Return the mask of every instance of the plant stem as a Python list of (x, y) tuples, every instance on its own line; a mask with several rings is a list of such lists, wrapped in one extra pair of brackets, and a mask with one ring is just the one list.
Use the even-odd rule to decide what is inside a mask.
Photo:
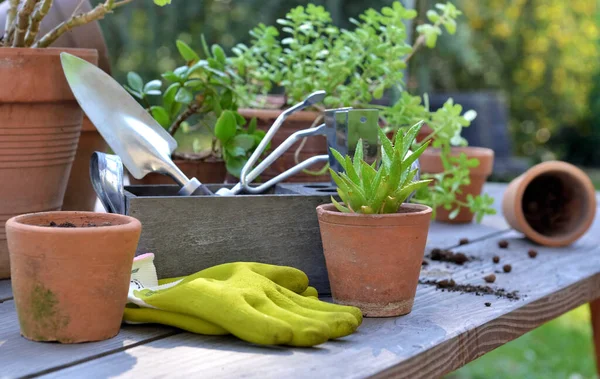
[(33, 11), (38, 0), (25, 0), (22, 7), (18, 12), (16, 22), (15, 31), (13, 43), (13, 47), (25, 47), (25, 36), (29, 26), (29, 20), (30, 16)]
[(19, 4), (19, 0), (8, 0), (9, 7), (7, 11), (5, 26), (5, 29), (3, 37), (3, 43), (5, 46), (9, 46), (11, 37), (14, 32), (13, 29), (16, 17)]
[(169, 134), (173, 137), (178, 130), (183, 122), (185, 121), (190, 117), (197, 112), (200, 107), (198, 103), (193, 103), (188, 106), (188, 107), (184, 112), (179, 115), (173, 123), (168, 130)]
[(117, 2), (114, 0), (106, 0), (105, 3), (100, 4), (88, 12), (74, 16), (68, 20), (63, 22), (50, 31), (34, 44), (32, 47), (36, 48), (47, 47), (57, 40), (62, 35), (66, 32), (78, 26), (84, 25), (93, 21), (101, 19), (108, 13), (118, 7), (132, 2), (134, 0), (124, 0)]
[(40, 23), (47, 14), (53, 3), (53, 0), (41, 0), (43, 1), (35, 10), (31, 18), (30, 24), (25, 38), (25, 46), (31, 46), (34, 42), (39, 30)]

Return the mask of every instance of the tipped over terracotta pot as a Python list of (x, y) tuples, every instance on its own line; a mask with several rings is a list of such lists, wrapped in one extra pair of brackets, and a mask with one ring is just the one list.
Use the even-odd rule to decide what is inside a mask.
[(589, 177), (581, 170), (575, 166), (565, 162), (555, 161), (550, 161), (536, 165), (512, 181), (505, 192), (502, 207), (504, 216), (511, 227), (526, 235), (531, 240), (542, 245), (551, 246), (566, 246), (580, 238), (590, 227), (594, 219), (596, 211), (596, 199), (594, 187)]
[(387, 317), (403, 315), (411, 311), (415, 296), (431, 218), (432, 209), (423, 205), (403, 204), (398, 213), (391, 214), (369, 215), (339, 212), (331, 203), (317, 206), (317, 212), (328, 274), (334, 302), (359, 307), (366, 317)]
[[(493, 169), (494, 155), (494, 151), (488, 148), (476, 147), (452, 147), (452, 156), (458, 156), (463, 153), (470, 159), (474, 158), (478, 159), (480, 163), (478, 167), (470, 168), (470, 185), (460, 187), (461, 193), (456, 196), (457, 200), (465, 202), (467, 195), (477, 196), (481, 194), (484, 185), (487, 179), (491, 174)], [(440, 154), (440, 150), (429, 148), (419, 157), (422, 173), (435, 174), (445, 172)], [(439, 206), (436, 210), (436, 221), (455, 223), (469, 223), (473, 221), (474, 214), (467, 209), (463, 207), (455, 218), (451, 219), (450, 214), (452, 210), (447, 210)]]
[(75, 343), (108, 339), (118, 334), (126, 302), (133, 259), (141, 232), (141, 223), (132, 217), (115, 214), (84, 212), (46, 212), (22, 215), (11, 218), (6, 225), (11, 264), (12, 287), (22, 336), (35, 341), (57, 341), (63, 343)]

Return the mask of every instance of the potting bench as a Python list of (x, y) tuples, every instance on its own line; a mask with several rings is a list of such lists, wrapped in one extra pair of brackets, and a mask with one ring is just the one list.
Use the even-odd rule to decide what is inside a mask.
[[(482, 277), (493, 272), (498, 279), (490, 286), (518, 292), (519, 300), (469, 293), (440, 291), (432, 285), (420, 284), (412, 313), (399, 318), (365, 319), (358, 332), (348, 337), (313, 348), (265, 347), (248, 344), (233, 337), (207, 337), (156, 325), (124, 326), (119, 336), (107, 341), (75, 345), (31, 342), (21, 338), (9, 281), (0, 281), (0, 377), (55, 377), (94, 378), (117, 377), (254, 377), (258, 378), (277, 377), (385, 377), (432, 378), (450, 372), (554, 318), (585, 303), (591, 302), (596, 338), (596, 346), (600, 346), (600, 264), (600, 221), (596, 222), (586, 236), (568, 248), (547, 248), (533, 245), (507, 226), (501, 215), (487, 217), (483, 223), (456, 226), (432, 223), (426, 255), (433, 248), (450, 248), (476, 258), (462, 265), (430, 261), (422, 268), (422, 281), (451, 278), (458, 284), (486, 285)], [(505, 185), (488, 184), (486, 189), (500, 205)], [(509, 247), (503, 250), (497, 245), (500, 240), (509, 241)], [(537, 258), (528, 257), (528, 249), (538, 250)], [(513, 270), (506, 274), (502, 269), (503, 264), (510, 264)], [(469, 244), (457, 246), (460, 238), (469, 238)], [(497, 265), (491, 260), (496, 254), (501, 258)]]

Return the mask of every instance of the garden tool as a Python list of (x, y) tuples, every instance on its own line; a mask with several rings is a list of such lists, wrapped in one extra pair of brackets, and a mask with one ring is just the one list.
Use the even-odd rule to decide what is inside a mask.
[(123, 189), (123, 165), (121, 159), (116, 155), (107, 154), (100, 152), (94, 152), (91, 157), (90, 162), (90, 176), (93, 187), (97, 195), (108, 213), (126, 214), (125, 205), (125, 201)]
[(169, 176), (175, 180), (181, 187), (178, 195), (212, 195), (210, 191), (195, 178), (190, 179), (171, 161), (171, 155), (178, 145), (175, 139), (142, 107), (126, 91), (121, 85), (100, 69), (92, 64), (72, 55), (62, 52), (61, 59), (64, 72), (71, 89), (80, 106), (114, 152), (121, 158), (123, 163), (135, 178), (140, 179), (149, 173), (155, 172)]
[(307, 276), (301, 271), (290, 267), (248, 262), (227, 263), (209, 268), (189, 276), (158, 281), (153, 263), (153, 254), (146, 254), (136, 258), (133, 265), (128, 302), (123, 318), (128, 323), (157, 322), (179, 327), (196, 333), (218, 335), (231, 333), (239, 338), (252, 343), (270, 345), (313, 346), (334, 338), (339, 338), (353, 333), (362, 322), (362, 314), (358, 308), (327, 303), (313, 297), (314, 291), (309, 291)]

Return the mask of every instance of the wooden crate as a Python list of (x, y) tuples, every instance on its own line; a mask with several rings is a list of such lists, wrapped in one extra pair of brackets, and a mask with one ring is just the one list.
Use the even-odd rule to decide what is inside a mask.
[[(330, 292), (315, 207), (330, 202), (330, 195), (336, 192), (326, 183), (309, 184), (284, 184), (276, 186), (270, 193), (258, 195), (240, 195), (232, 197), (204, 196), (184, 197), (176, 196), (178, 189), (176, 185), (130, 186), (125, 188), (127, 213), (140, 220), (143, 225), (138, 254), (149, 252), (155, 253), (155, 263), (159, 278), (177, 277), (194, 273), (208, 267), (228, 262), (249, 261), (291, 266), (303, 271), (308, 275), (311, 285), (324, 295)], [(208, 185), (214, 192), (223, 185)]]

